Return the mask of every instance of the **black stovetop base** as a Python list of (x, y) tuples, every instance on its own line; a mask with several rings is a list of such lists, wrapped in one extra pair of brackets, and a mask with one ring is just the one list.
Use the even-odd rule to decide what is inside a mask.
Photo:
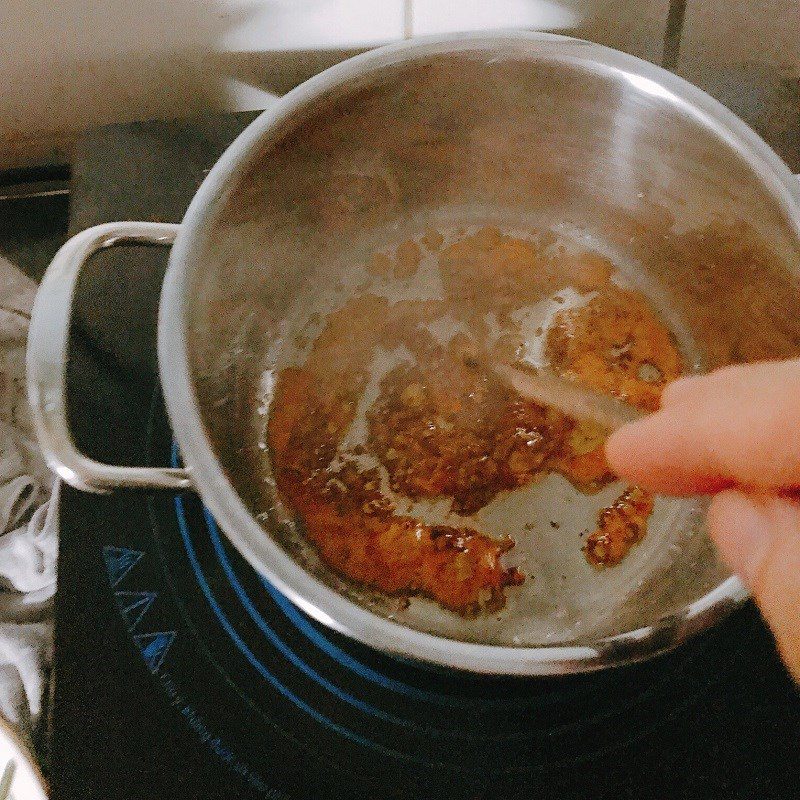
[[(196, 497), (126, 493), (100, 499), (69, 490), (64, 493), (62, 572), (58, 619), (54, 784), (82, 785), (85, 797), (137, 798), (170, 788), (181, 798), (242, 797), (343, 798), (616, 797), (791, 797), (800, 775), (797, 757), (800, 711), (795, 691), (778, 661), (769, 636), (752, 608), (734, 616), (720, 628), (666, 656), (646, 664), (591, 676), (544, 680), (489, 679), (450, 674), (399, 662), (347, 641), (311, 622), (262, 581), (224, 540)], [(94, 441), (114, 442), (113, 451), (126, 463), (164, 463), (177, 458), (159, 396), (152, 386), (128, 385), (124, 418), (76, 418), (77, 429)]]
[[(461, 676), (400, 662), (351, 643), (306, 619), (260, 578), (231, 550), (195, 497), (125, 493), (100, 498), (65, 489), (56, 626), (54, 721), (51, 758), (52, 795), (57, 799), (210, 798), (505, 798), (791, 798), (800, 782), (800, 701), (755, 610), (748, 607), (711, 633), (654, 662), (609, 673), (553, 680), (507, 680)], [(177, 459), (155, 379), (154, 318), (165, 253), (127, 249), (97, 255), (79, 284), (69, 377), (72, 421), (78, 443), (93, 457), (125, 464), (166, 463)], [(178, 220), (203, 174), (248, 118), (239, 114), (192, 123), (153, 124), (105, 129), (88, 142), (76, 162), (72, 229), (120, 218)]]

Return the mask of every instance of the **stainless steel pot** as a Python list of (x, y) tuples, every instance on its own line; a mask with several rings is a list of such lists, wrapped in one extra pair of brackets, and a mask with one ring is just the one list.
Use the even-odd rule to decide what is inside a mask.
[[(740, 580), (725, 573), (702, 529), (702, 502), (691, 503), (656, 535), (634, 569), (584, 591), (577, 582), (563, 595), (592, 623), (512, 641), (487, 624), (444, 622), (432, 612), (390, 614), (382, 600), (333, 576), (292, 526), (261, 459), (259, 404), (269, 400), (269, 384), (261, 379), (281, 363), (272, 346), (283, 339), (290, 320), (337, 283), (344, 261), (401, 232), (410, 220), (487, 220), (565, 232), (612, 256), (622, 271), (654, 297), (699, 371), (725, 363), (800, 354), (797, 276), (800, 263), (800, 193), (791, 173), (763, 141), (724, 107), (688, 83), (646, 62), (590, 43), (544, 34), (519, 32), (423, 39), (394, 45), (345, 61), (296, 88), (263, 114), (230, 146), (199, 189), (180, 225), (125, 221), (92, 228), (72, 238), (56, 256), (41, 285), (33, 314), (28, 355), (29, 394), (42, 447), (52, 468), (72, 486), (101, 493), (120, 487), (198, 491), (232, 542), (251, 564), (311, 617), (372, 647), (431, 663), (476, 672), (535, 675), (585, 671), (646, 658), (713, 624), (747, 598)], [(158, 341), (160, 374), (168, 410), (185, 468), (129, 468), (96, 463), (75, 450), (65, 417), (64, 377), (72, 292), (81, 266), (93, 252), (123, 242), (173, 245), (159, 308)], [(572, 496), (563, 513), (580, 525), (580, 501)], [(515, 613), (530, 618), (536, 611), (518, 604)], [(362, 202), (366, 184), (378, 202)]]

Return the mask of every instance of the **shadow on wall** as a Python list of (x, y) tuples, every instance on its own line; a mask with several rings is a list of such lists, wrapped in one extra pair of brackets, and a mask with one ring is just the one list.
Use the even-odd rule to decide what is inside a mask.
[(278, 96), (284, 94), (314, 75), (348, 58), (371, 49), (366, 47), (354, 48), (304, 50), (303, 49), (278, 51), (214, 53), (211, 57), (218, 67), (218, 74), (222, 74), (240, 84), (252, 87), (262, 92)]
[[(403, 0), (137, 0), (64, 0), (49, 4), (27, 0), (0, 0), (0, 168), (66, 160), (72, 140), (84, 128), (111, 122), (187, 116), (211, 110), (256, 109), (333, 63), (381, 43), (401, 39), (407, 30)], [(506, 27), (558, 30), (591, 38), (655, 60), (659, 57), (668, 0), (492, 0), (414, 0), (413, 31), (418, 34)]]
[(205, 111), (264, 107), (272, 93), (282, 93), (313, 74), (361, 49), (403, 37), (403, 0), (172, 0), (166, 4), (163, 0), (62, 0), (53, 4), (20, 0), (0, 0), (0, 169), (21, 165), (66, 160), (74, 137), (85, 128), (111, 122), (188, 116)]
[(793, 69), (781, 70), (764, 64), (748, 63), (727, 67), (723, 70), (706, 62), (689, 59), (683, 59), (677, 70), (680, 75), (706, 91), (733, 111), (758, 132), (788, 165), (794, 173), (800, 173), (800, 78)]
[[(292, 6), (294, 20), (288, 24), (287, 3), (280, 0), (264, 0), (259, 12), (242, 31), (232, 31), (228, 44), (213, 56), (221, 72), (241, 87), (253, 87), (256, 103), (247, 108), (258, 108), (259, 92), (281, 95), (320, 71), (381, 42), (401, 39), (403, 35), (402, 4), (397, 0), (296, 0)], [(656, 62), (660, 60), (669, 0), (494, 0), (489, 5), (483, 0), (414, 0), (411, 22), (414, 35), (442, 34), (448, 32), (515, 28), (552, 31), (594, 40)], [(356, 18), (357, 6), (364, 6), (365, 13)], [(323, 24), (325, 16), (330, 18), (328, 27)]]
[(0, 0), (0, 161), (0, 168), (29, 163), (63, 160), (75, 133), (89, 125), (149, 118), (166, 118), (189, 115), (221, 104), (224, 86), (208, 56), (229, 28), (244, 25), (257, 4), (222, 5), (223, 0), (149, 0), (102, 0), (90, 3), (85, 0), (61, 0), (57, 3), (32, 3), (28, 0)]

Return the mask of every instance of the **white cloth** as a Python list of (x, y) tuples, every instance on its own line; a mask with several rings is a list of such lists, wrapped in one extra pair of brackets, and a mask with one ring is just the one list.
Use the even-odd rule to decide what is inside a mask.
[(55, 590), (58, 541), (58, 489), (36, 446), (25, 393), (25, 347), (28, 325), (26, 317), (9, 312), (8, 308), (30, 312), (36, 286), (5, 259), (0, 259), (0, 713), (26, 737), (32, 735), (41, 714), (52, 653), (52, 603)]

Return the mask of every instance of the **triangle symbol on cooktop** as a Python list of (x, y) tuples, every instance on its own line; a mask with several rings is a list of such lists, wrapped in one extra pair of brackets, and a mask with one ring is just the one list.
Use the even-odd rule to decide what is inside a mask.
[(110, 582), (112, 587), (116, 587), (120, 582), (145, 554), (141, 551), (121, 547), (103, 546), (103, 556)]
[(140, 649), (149, 670), (153, 673), (157, 672), (163, 662), (168, 651), (176, 637), (175, 631), (135, 635), (133, 638)]
[(129, 630), (133, 630), (152, 605), (157, 596), (157, 592), (147, 592), (119, 591), (114, 593), (120, 610), (128, 625)]

